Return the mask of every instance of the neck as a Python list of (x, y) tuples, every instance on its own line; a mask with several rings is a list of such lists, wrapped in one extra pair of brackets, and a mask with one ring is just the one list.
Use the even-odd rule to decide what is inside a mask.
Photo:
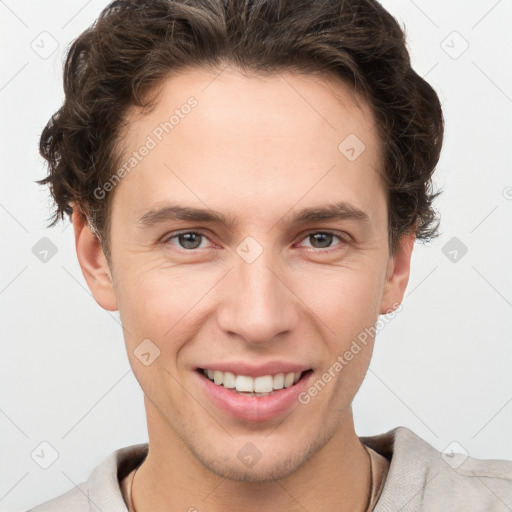
[(137, 512), (183, 511), (218, 512), (241, 509), (247, 512), (258, 512), (262, 510), (300, 511), (317, 512), (328, 510), (365, 512), (370, 488), (370, 465), (366, 451), (355, 432), (351, 410), (347, 411), (335, 432), (329, 439), (323, 441), (299, 467), (296, 471), (283, 478), (254, 482), (225, 478), (212, 471), (198, 459), (169, 426), (150, 402), (145, 399), (148, 424), (149, 450), (147, 457), (138, 470), (132, 489), (133, 504)]

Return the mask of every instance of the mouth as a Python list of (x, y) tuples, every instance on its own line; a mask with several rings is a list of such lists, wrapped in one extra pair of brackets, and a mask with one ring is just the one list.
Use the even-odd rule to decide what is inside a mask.
[(271, 396), (285, 389), (295, 386), (300, 382), (305, 381), (314, 370), (310, 369), (299, 372), (277, 373), (253, 377), (245, 375), (239, 375), (226, 371), (213, 370), (204, 368), (197, 368), (196, 370), (200, 375), (216, 385), (239, 395), (260, 397)]
[[(239, 420), (254, 423), (269, 421), (288, 413), (300, 404), (299, 399), (300, 394), (304, 392), (312, 378), (313, 368), (296, 373), (292, 372), (255, 376), (237, 375), (231, 372), (226, 372), (204, 368), (198, 368), (193, 372), (198, 378), (198, 385), (213, 406), (221, 412)], [(300, 411), (304, 410), (301, 406)]]

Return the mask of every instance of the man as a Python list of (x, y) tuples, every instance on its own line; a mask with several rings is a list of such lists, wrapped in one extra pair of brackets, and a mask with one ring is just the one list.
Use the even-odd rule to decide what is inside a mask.
[(407, 285), (414, 241), (432, 239), (437, 229), (431, 179), (441, 151), (444, 123), (439, 99), (431, 87), (411, 69), (403, 33), (394, 19), (374, 0), (300, 2), (260, 0), (114, 1), (71, 46), (65, 68), (65, 103), (41, 134), (41, 152), (51, 166), (49, 176), (40, 183), (49, 184), (57, 205), (55, 221), (66, 212), (72, 216), (79, 262), (90, 290), (101, 308), (120, 313), (130, 365), (144, 393), (149, 443), (120, 448), (95, 469), (88, 481), (32, 511), (108, 511), (280, 511), (501, 510), (512, 505), (512, 462), (467, 459), (455, 468), (445, 462), (440, 453), (404, 426), (374, 437), (358, 438), (350, 406), (370, 364), (378, 316), (398, 309)]

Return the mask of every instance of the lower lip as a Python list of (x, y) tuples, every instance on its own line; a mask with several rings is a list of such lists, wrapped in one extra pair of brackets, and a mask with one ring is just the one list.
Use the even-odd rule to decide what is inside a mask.
[(217, 385), (206, 377), (201, 370), (195, 370), (197, 375), (203, 388), (210, 399), (217, 407), (230, 416), (247, 421), (256, 422), (269, 420), (279, 416), (290, 410), (293, 406), (297, 404), (299, 394), (306, 389), (312, 373), (311, 369), (307, 372), (293, 385), (283, 389), (274, 391), (273, 393), (265, 396), (252, 396), (239, 394), (228, 389), (221, 385)]

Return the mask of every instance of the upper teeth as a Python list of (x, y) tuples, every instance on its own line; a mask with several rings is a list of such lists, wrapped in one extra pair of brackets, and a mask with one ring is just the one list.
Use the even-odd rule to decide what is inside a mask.
[(280, 373), (275, 375), (266, 375), (253, 378), (253, 377), (242, 375), (236, 375), (231, 372), (224, 372), (217, 370), (209, 370), (203, 370), (204, 374), (217, 385), (222, 385), (227, 388), (235, 388), (240, 392), (247, 392), (266, 393), (288, 387), (298, 381), (301, 375), (301, 372)]

